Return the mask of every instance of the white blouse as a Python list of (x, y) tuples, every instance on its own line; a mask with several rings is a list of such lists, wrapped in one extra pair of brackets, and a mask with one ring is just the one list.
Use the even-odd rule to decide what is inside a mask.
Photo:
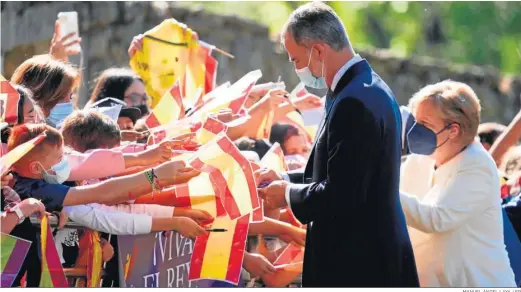
[(412, 154), (402, 166), (400, 185), (400, 197), (403, 210), (405, 215), (414, 252), (421, 287), (516, 287), (513, 273), (504, 244), (499, 178), (497, 169), (493, 160), (480, 143), (474, 142), (454, 158), (435, 170), (433, 160), (426, 156)]

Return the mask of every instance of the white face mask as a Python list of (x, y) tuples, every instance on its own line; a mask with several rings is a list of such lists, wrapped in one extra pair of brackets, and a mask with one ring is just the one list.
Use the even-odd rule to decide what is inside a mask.
[(288, 155), (284, 156), (285, 161), (290, 162), (294, 162), (303, 163), (303, 164), (307, 163), (307, 159), (303, 156), (299, 154), (295, 155)]
[(324, 72), (324, 62), (322, 62), (322, 76), (318, 78), (313, 75), (309, 68), (310, 63), (312, 54), (312, 48), (309, 55), (308, 66), (300, 69), (296, 69), (295, 71), (299, 78), (306, 86), (317, 89), (323, 89), (327, 88), (327, 85), (325, 81)]
[(51, 170), (55, 172), (55, 174), (52, 174), (45, 170), (41, 164), (40, 162), (40, 166), (42, 166), (42, 174), (43, 178), (47, 183), (52, 184), (61, 184), (66, 181), (69, 177), (71, 170), (67, 160), (64, 156), (61, 161), (51, 167)]

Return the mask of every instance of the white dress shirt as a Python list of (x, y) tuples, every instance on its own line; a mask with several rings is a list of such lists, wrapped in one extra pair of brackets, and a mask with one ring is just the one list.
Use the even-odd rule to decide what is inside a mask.
[(496, 164), (480, 143), (474, 142), (458, 155), (435, 170), (433, 160), (426, 156), (412, 154), (402, 166), (400, 185), (400, 199), (408, 225), (421, 287), (515, 287), (514, 276), (506, 250), (504, 242), (499, 180)]
[[(331, 91), (334, 91), (338, 83), (342, 77), (349, 69), (350, 68), (357, 63), (363, 60), (361, 56), (359, 54), (355, 54), (352, 58), (345, 63), (337, 72), (334, 76), (331, 86)], [(291, 209), (290, 202), (290, 187), (288, 186), (285, 190), (285, 198), (288, 205)], [(285, 173), (281, 175), (285, 181), (290, 181), (289, 176)], [(316, 140), (319, 137), (315, 137)]]

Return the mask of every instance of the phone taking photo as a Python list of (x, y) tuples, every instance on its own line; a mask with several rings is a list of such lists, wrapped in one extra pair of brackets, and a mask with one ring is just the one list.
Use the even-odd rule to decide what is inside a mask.
[[(59, 37), (64, 37), (69, 34), (71, 33), (75, 33), (76, 37), (70, 40), (72, 41), (79, 37), (78, 15), (76, 11), (72, 11), (70, 12), (61, 12), (57, 14), (58, 21), (60, 25), (60, 30), (61, 36)], [(72, 47), (75, 50), (80, 51), (81, 49), (80, 45), (78, 44), (77, 44)]]

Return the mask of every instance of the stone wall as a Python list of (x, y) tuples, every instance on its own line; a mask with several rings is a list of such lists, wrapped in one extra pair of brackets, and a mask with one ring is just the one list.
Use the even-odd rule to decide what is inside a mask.
[[(81, 92), (80, 103), (84, 103), (93, 85), (93, 80), (103, 70), (112, 66), (128, 66), (127, 48), (133, 37), (155, 26), (165, 19), (171, 17), (185, 23), (199, 33), (201, 39), (235, 55), (236, 59), (230, 59), (218, 53), (214, 53), (219, 62), (218, 83), (236, 80), (249, 71), (260, 67), (263, 73), (263, 81), (274, 81), (281, 75), (290, 89), (296, 85), (298, 81), (291, 64), (277, 42), (270, 39), (268, 28), (253, 22), (232, 16), (221, 16), (198, 10), (191, 10), (177, 6), (175, 2), (1, 2), (1, 71), (6, 77), (10, 77), (15, 68), (24, 60), (35, 54), (46, 53), (54, 30), (54, 22), (59, 11), (77, 11), (79, 15), (80, 29), (84, 59), (84, 88)], [(391, 87), (401, 104), (405, 104), (410, 96), (426, 84), (449, 78), (468, 83), (475, 90), (483, 102), (483, 121), (496, 121), (508, 123), (520, 108), (521, 78), (514, 76), (502, 76), (496, 69), (471, 66), (458, 66), (426, 58), (397, 58), (383, 50), (360, 50), (359, 53), (369, 61), (373, 67)], [(72, 62), (79, 63), (77, 59), (72, 58)]]

